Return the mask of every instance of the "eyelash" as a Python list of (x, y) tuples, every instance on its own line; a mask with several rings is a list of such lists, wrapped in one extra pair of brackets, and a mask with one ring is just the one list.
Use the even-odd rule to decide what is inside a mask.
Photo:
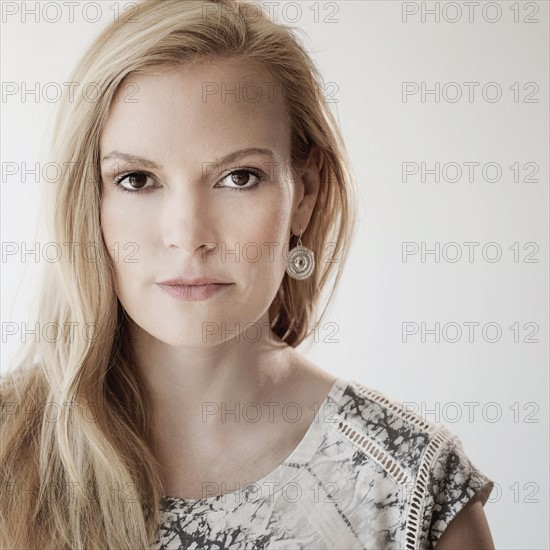
[[(260, 185), (263, 181), (267, 179), (266, 175), (261, 171), (248, 167), (244, 167), (235, 170), (227, 174), (223, 179), (225, 179), (233, 174), (242, 172), (251, 174), (257, 177), (259, 181), (252, 186), (244, 188), (232, 187), (225, 187), (232, 191), (251, 191)], [(145, 175), (152, 178), (154, 177), (151, 173), (139, 170), (126, 173), (116, 177), (113, 183), (120, 191), (127, 192), (133, 194), (148, 192), (151, 188), (145, 188), (133, 190), (130, 190), (120, 185), (123, 180), (132, 175)]]

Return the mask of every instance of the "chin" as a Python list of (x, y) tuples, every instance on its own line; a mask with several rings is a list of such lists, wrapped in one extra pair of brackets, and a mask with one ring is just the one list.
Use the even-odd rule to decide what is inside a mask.
[(158, 323), (153, 326), (148, 326), (150, 323), (150, 318), (147, 324), (140, 325), (141, 330), (160, 342), (175, 347), (204, 348), (209, 348), (235, 337), (235, 333), (228, 332), (224, 334), (217, 330), (218, 323), (208, 323), (195, 320), (190, 323), (167, 322), (166, 317), (162, 323)]

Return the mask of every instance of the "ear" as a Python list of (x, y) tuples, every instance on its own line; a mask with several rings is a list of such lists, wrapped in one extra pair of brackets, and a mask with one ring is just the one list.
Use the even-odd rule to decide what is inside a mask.
[(318, 197), (320, 182), (320, 176), (323, 163), (323, 159), (317, 147), (313, 146), (311, 149), (307, 159), (300, 171), (296, 183), (297, 192), (295, 209), (292, 216), (291, 225), (292, 234), (300, 235), (300, 231), (305, 232), (311, 218)]

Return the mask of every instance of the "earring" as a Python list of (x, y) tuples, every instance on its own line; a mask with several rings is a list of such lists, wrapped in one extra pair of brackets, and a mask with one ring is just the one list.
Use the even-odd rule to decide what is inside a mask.
[(286, 271), (291, 278), (298, 280), (304, 280), (311, 276), (315, 267), (315, 260), (313, 251), (302, 245), (301, 239), (302, 231), (301, 229), (298, 241), (298, 245), (292, 249), (289, 253), (288, 265)]

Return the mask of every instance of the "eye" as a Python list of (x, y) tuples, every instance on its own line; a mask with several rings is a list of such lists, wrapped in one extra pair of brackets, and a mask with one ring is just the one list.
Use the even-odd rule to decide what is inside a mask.
[[(266, 179), (266, 176), (260, 171), (249, 168), (232, 171), (220, 181), (228, 180), (231, 183), (236, 185), (236, 187), (229, 187), (227, 188), (233, 191), (247, 191), (256, 188), (260, 183)], [(257, 181), (252, 185), (245, 186), (249, 184), (251, 174)]]
[[(233, 186), (221, 185), (233, 191), (246, 191), (254, 189), (263, 181), (267, 179), (267, 176), (258, 170), (250, 168), (244, 168), (234, 171), (225, 176), (221, 181), (228, 180)], [(152, 175), (146, 172), (139, 171), (135, 171), (118, 176), (113, 182), (116, 187), (121, 191), (133, 193), (147, 192), (152, 186), (145, 187), (148, 179), (153, 179)], [(250, 185), (251, 175), (253, 183)], [(128, 183), (124, 184), (125, 180)]]
[[(114, 182), (118, 189), (128, 192), (133, 193), (138, 193), (146, 190), (147, 179), (151, 179), (151, 176), (145, 172), (131, 172), (117, 177)], [(128, 180), (128, 187), (121, 183), (126, 180)]]

